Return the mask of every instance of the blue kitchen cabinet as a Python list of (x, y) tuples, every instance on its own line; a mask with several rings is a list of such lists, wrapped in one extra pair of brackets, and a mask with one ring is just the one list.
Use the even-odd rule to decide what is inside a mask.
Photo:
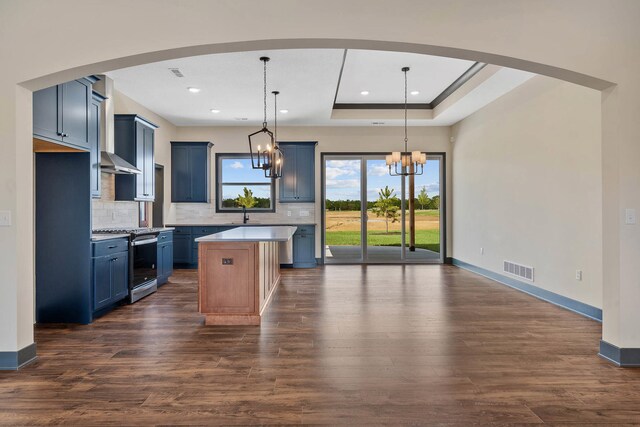
[(128, 243), (128, 239), (125, 238), (121, 239), (112, 239), (96, 242), (92, 242), (92, 282), (93, 304), (92, 310), (94, 315), (102, 313), (107, 308), (112, 306), (126, 298), (128, 295), (129, 274)]
[(315, 250), (315, 225), (299, 225), (293, 237), (293, 268), (311, 268), (316, 267)]
[(171, 199), (173, 203), (178, 203), (182, 202), (191, 203), (209, 203), (210, 161), (210, 151), (213, 144), (209, 142), (181, 142), (171, 141), (172, 191)]
[(115, 178), (115, 201), (155, 201), (154, 133), (158, 126), (135, 114), (116, 114), (114, 118), (114, 150), (116, 154), (137, 168), (141, 170), (142, 174), (118, 174)]
[(35, 153), (34, 175), (35, 193), (34, 207), (35, 215), (35, 314), (37, 323), (79, 323), (86, 324), (92, 322), (91, 257), (91, 206), (90, 183), (90, 152), (75, 152)]
[(157, 248), (157, 257), (158, 285), (165, 284), (173, 273), (173, 265), (174, 261), (173, 248), (173, 231), (164, 231), (159, 234)]
[(112, 295), (111, 286), (111, 268), (112, 266), (110, 257), (103, 257), (95, 258), (92, 260), (93, 282), (93, 311), (101, 309), (105, 307), (110, 303)]
[(90, 156), (91, 178), (90, 176), (91, 194), (92, 198), (101, 198), (101, 176), (100, 161), (101, 155), (100, 142), (100, 121), (102, 105), (102, 102), (106, 99), (99, 94), (93, 91), (90, 107), (89, 120), (89, 134)]
[(183, 267), (192, 263), (192, 239), (190, 234), (188, 235), (175, 235), (173, 242), (173, 259), (174, 267)]
[(282, 142), (278, 144), (283, 153), (284, 157), (282, 171), (282, 176), (280, 180), (279, 199), (281, 203), (304, 202), (315, 202), (315, 148), (318, 142)]
[(94, 75), (34, 92), (33, 97), (33, 133), (35, 138), (46, 141), (88, 151), (91, 149), (90, 136), (90, 119), (92, 98), (92, 85), (98, 80)]
[(194, 240), (197, 238), (235, 228), (235, 226), (175, 226), (173, 241), (173, 263), (175, 268), (197, 268), (198, 262), (198, 243)]

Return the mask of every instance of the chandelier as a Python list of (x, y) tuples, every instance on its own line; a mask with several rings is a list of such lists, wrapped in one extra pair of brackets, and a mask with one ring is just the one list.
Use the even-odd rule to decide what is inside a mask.
[[(266, 178), (276, 179), (281, 177), (282, 172), (283, 154), (278, 145), (273, 133), (267, 127), (267, 63), (271, 58), (262, 56), (259, 60), (263, 62), (263, 105), (264, 117), (261, 129), (248, 135), (252, 169), (263, 169)], [(256, 145), (256, 149), (254, 151), (254, 145)]]
[(419, 151), (408, 152), (407, 119), (407, 72), (411, 69), (408, 67), (403, 67), (402, 70), (404, 74), (404, 152), (396, 151), (386, 156), (386, 163), (389, 169), (390, 176), (399, 176), (422, 175), (424, 171), (424, 165), (426, 162), (426, 154)]

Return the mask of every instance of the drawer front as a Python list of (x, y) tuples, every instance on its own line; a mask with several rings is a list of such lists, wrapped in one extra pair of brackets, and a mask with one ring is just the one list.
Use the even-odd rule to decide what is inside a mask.
[(172, 242), (173, 240), (173, 232), (171, 231), (165, 231), (158, 234), (158, 245), (165, 243)]
[(190, 235), (192, 227), (188, 226), (176, 226), (174, 231), (173, 229), (173, 233), (177, 235)]
[(297, 225), (296, 235), (297, 234), (303, 234), (307, 235), (311, 234), (315, 234), (315, 226), (313, 225)]
[(198, 226), (196, 227), (192, 227), (192, 232), (193, 236), (203, 236), (213, 234), (218, 232), (218, 227), (214, 226)]
[(92, 256), (97, 257), (114, 254), (121, 252), (127, 252), (128, 248), (129, 240), (126, 238), (122, 238), (118, 239), (107, 240), (98, 242), (92, 242)]

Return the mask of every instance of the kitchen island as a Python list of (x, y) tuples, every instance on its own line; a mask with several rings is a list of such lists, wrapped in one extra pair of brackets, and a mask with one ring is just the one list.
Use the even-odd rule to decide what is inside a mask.
[(205, 325), (260, 325), (261, 317), (268, 305), (280, 280), (279, 243), (290, 241), (297, 227), (287, 226), (266, 226), (264, 227), (240, 227), (194, 239), (198, 244), (199, 306), (200, 313), (205, 314)]

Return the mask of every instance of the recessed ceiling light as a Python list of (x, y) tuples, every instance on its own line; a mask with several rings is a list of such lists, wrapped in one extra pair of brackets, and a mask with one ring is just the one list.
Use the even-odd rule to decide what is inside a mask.
[(216, 114), (220, 112), (220, 110), (216, 109), (212, 109), (210, 110), (212, 114), (213, 113)]
[(282, 109), (278, 111), (283, 114), (286, 114), (290, 111), (286, 109)]
[(412, 96), (413, 94), (414, 96), (420, 94), (420, 92), (416, 90), (417, 91), (412, 91), (410, 92)]
[(360, 94), (364, 96), (368, 95), (369, 93), (369, 91), (368, 91), (364, 90), (366, 91), (361, 91)]
[(200, 92), (200, 89), (195, 87), (190, 87), (189, 86), (188, 91), (192, 93), (196, 93)]

